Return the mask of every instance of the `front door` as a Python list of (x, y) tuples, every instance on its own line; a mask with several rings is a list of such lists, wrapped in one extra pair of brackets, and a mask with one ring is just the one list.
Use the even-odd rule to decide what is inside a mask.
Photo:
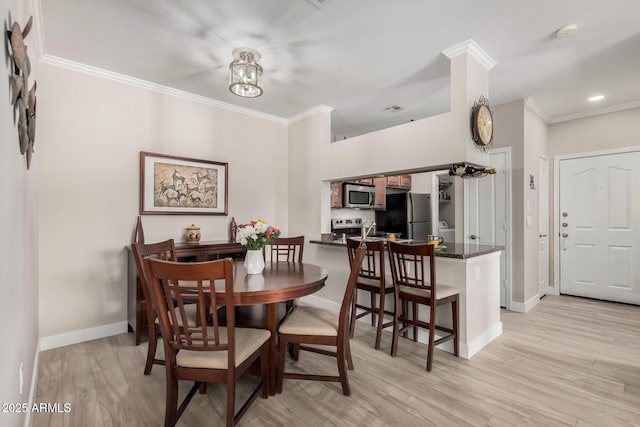
[(640, 151), (562, 160), (559, 163), (560, 195), (559, 211), (560, 287), (560, 293), (635, 304), (640, 304), (640, 230)]

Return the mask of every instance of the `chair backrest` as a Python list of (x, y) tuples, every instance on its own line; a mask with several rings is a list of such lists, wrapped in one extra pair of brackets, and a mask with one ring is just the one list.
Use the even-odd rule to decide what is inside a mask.
[[(366, 241), (366, 249), (364, 253), (359, 276), (360, 277), (381, 282), (381, 286), (384, 286), (383, 281), (385, 277), (384, 248), (384, 243), (380, 240), (376, 241)], [(350, 266), (352, 265), (355, 257), (356, 251), (362, 241), (353, 239), (347, 239), (347, 252)]]
[(301, 263), (303, 254), (304, 242), (304, 236), (298, 236), (296, 237), (281, 237), (277, 238), (271, 243), (263, 248), (263, 255), (266, 261), (277, 262), (294, 262)]
[[(233, 305), (233, 265), (231, 259), (192, 263), (184, 263), (145, 258), (144, 266), (149, 282), (152, 299), (156, 306), (165, 348), (166, 363), (175, 364), (175, 350), (228, 351), (228, 367), (232, 368), (235, 364), (235, 319)], [(220, 329), (218, 316), (212, 316), (212, 327), (207, 325), (210, 310), (214, 311), (221, 306), (225, 306), (227, 318), (226, 333)], [(197, 308), (196, 323), (190, 320), (186, 313), (185, 305), (195, 303)]]
[(343, 337), (348, 340), (349, 334), (349, 315), (351, 308), (351, 302), (356, 289), (356, 285), (364, 257), (367, 248), (365, 243), (361, 242), (355, 251), (353, 260), (351, 263), (350, 273), (343, 298), (339, 315), (338, 332), (338, 338)]
[[(387, 242), (394, 287), (401, 285), (430, 291), (431, 295), (435, 295), (435, 288), (436, 284), (435, 275), (435, 261), (433, 245), (425, 244), (405, 244), (393, 242)], [(425, 277), (425, 264), (429, 269), (428, 278)], [(432, 302), (435, 298), (431, 298)]]
[(176, 261), (177, 259), (175, 244), (173, 238), (165, 241), (149, 244), (145, 244), (140, 242), (132, 243), (131, 247), (136, 266), (137, 273), (137, 277), (140, 282), (144, 297), (148, 304), (152, 304), (152, 302), (149, 290), (149, 285), (144, 272), (143, 262), (144, 258), (149, 257), (172, 261)]

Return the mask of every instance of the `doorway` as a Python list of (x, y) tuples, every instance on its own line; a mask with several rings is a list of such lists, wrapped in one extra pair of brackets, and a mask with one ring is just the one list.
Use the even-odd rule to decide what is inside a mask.
[(512, 269), (511, 246), (511, 147), (504, 148), (491, 150), (490, 155), (489, 166), (496, 169), (496, 174), (484, 178), (465, 180), (464, 184), (465, 204), (468, 208), (465, 212), (464, 242), (468, 244), (493, 244), (506, 247), (501, 253), (501, 279), (500, 306), (511, 309), (511, 295)]
[(559, 261), (557, 279), (560, 293), (626, 303), (640, 304), (640, 268), (637, 261), (640, 248), (640, 151), (567, 156), (556, 160), (559, 180), (556, 187), (558, 196), (555, 213), (557, 240), (555, 250)]

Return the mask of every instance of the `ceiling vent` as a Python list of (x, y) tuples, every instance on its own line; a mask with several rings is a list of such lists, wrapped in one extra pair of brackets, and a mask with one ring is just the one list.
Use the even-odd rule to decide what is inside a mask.
[(385, 112), (393, 113), (398, 112), (402, 110), (402, 107), (396, 105), (392, 105), (384, 109)]

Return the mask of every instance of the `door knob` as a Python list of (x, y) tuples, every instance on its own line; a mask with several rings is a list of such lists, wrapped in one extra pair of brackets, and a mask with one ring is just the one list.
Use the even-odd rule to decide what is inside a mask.
[(562, 215), (563, 217), (567, 217), (568, 215), (568, 213), (567, 212), (563, 212)]
[(565, 238), (568, 237), (568, 233), (563, 233), (562, 236), (563, 237)]
[(548, 236), (545, 234), (539, 234), (539, 238), (546, 237)]
[(479, 236), (473, 234), (469, 237), (473, 240), (479, 239)]
[(562, 223), (562, 227), (567, 227), (568, 225), (568, 223)]

